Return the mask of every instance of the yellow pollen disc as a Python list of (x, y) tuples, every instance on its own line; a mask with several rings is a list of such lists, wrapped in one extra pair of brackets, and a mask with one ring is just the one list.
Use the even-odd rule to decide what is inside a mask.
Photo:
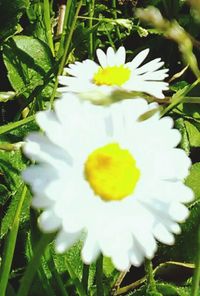
[(119, 65), (121, 66), (115, 66), (103, 68), (100, 67), (98, 71), (95, 74), (93, 78), (93, 82), (97, 85), (104, 85), (113, 86), (111, 85), (121, 86), (127, 81), (129, 80), (131, 74), (131, 70), (128, 68), (124, 67), (124, 65)]
[(94, 192), (98, 195), (104, 200), (109, 201), (116, 200), (120, 200), (124, 198), (133, 193), (140, 175), (140, 171), (136, 166), (136, 161), (127, 149), (121, 149), (119, 145), (115, 143), (112, 143), (99, 148), (93, 151), (88, 157), (85, 163), (85, 176), (90, 185)]

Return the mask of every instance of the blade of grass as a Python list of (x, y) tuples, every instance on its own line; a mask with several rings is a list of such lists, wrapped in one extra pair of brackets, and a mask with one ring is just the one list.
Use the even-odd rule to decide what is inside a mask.
[(200, 254), (199, 250), (200, 244), (200, 228), (199, 226), (198, 235), (198, 250), (196, 256), (195, 269), (193, 278), (192, 283), (192, 287), (191, 296), (197, 296), (199, 295), (199, 291), (200, 275)]
[(27, 296), (29, 292), (32, 282), (37, 271), (40, 265), (40, 261), (43, 254), (47, 246), (53, 239), (55, 235), (55, 233), (50, 233), (52, 234), (44, 234), (41, 238), (39, 242), (36, 246), (34, 251), (33, 252), (33, 256), (27, 267), (21, 282), (20, 287), (18, 291), (17, 296)]
[(104, 296), (103, 278), (103, 257), (101, 254), (97, 260), (96, 265), (96, 278), (97, 292), (97, 296)]
[(93, 41), (94, 36), (92, 31), (93, 23), (94, 12), (95, 4), (95, 0), (91, 0), (91, 2), (90, 0), (88, 6), (89, 16), (89, 20), (88, 24), (89, 26), (89, 30), (91, 30), (90, 34), (89, 35), (89, 58), (92, 59), (94, 58), (94, 39)]
[[(113, 15), (114, 19), (117, 19), (117, 4), (116, 0), (112, 0)], [(121, 34), (118, 26), (115, 27), (115, 28), (117, 36), (118, 41), (121, 43)]]
[(5, 244), (4, 251), (2, 258), (2, 262), (0, 272), (0, 286), (1, 296), (5, 296), (6, 290), (8, 283), (10, 271), (14, 253), (16, 242), (19, 226), (20, 216), (25, 197), (26, 197), (27, 190), (26, 186), (24, 186), (22, 191), (22, 195), (20, 200), (19, 201), (16, 212), (14, 218), (12, 226), (7, 236)]
[(49, 0), (44, 0), (44, 5), (43, 9), (44, 13), (44, 22), (46, 29), (45, 31), (46, 33), (48, 43), (54, 57), (54, 54), (55, 56), (54, 47), (52, 33), (51, 22), (50, 13), (50, 9)]
[(87, 294), (88, 292), (88, 286), (89, 270), (90, 266), (85, 264), (83, 266), (82, 279), (82, 283), (83, 287), (86, 292)]
[[(41, 265), (38, 269), (35, 281), (39, 281), (41, 284), (46, 294), (46, 295), (51, 296), (55, 296), (55, 293), (51, 284), (49, 280), (49, 278), (47, 278), (44, 268), (41, 263)], [(33, 236), (31, 231), (27, 236), (27, 246), (26, 255), (29, 262), (33, 256), (33, 249), (31, 241), (31, 237), (33, 240)]]

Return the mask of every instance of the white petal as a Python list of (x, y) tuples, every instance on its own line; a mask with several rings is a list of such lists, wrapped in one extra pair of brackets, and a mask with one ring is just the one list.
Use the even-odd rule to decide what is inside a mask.
[(139, 78), (136, 79), (132, 80), (129, 80), (128, 84), (127, 82), (125, 86), (125, 87), (131, 90), (136, 91), (147, 93), (158, 98), (164, 98), (164, 96), (162, 92), (165, 90), (168, 90), (168, 83), (156, 81), (144, 81)]
[(103, 50), (99, 49), (98, 48), (96, 52), (100, 65), (104, 68), (108, 66), (107, 61), (107, 57), (105, 53), (104, 54)]
[(57, 253), (62, 253), (69, 249), (79, 238), (80, 237), (80, 233), (67, 233), (63, 231), (61, 231), (56, 238), (55, 242), (55, 246)]
[(145, 49), (135, 56), (135, 57), (131, 62), (126, 64), (126, 65), (130, 66), (132, 70), (136, 69), (144, 60), (147, 56), (149, 52), (149, 49)]
[(125, 64), (126, 54), (125, 48), (122, 46), (120, 47), (119, 48), (116, 53), (116, 58), (115, 56), (116, 60), (116, 65), (121, 65)]
[(168, 69), (162, 69), (164, 70), (160, 70), (153, 72), (149, 72), (151, 71), (144, 73), (146, 74), (142, 74), (141, 77), (140, 75), (141, 79), (146, 80), (153, 80), (151, 81), (156, 80), (162, 80), (167, 77), (168, 77), (168, 73), (167, 75)]
[(116, 268), (121, 271), (128, 271), (130, 267), (130, 263), (128, 253), (124, 253), (120, 252), (121, 253), (118, 253), (112, 256), (112, 260)]
[(53, 206), (53, 201), (47, 198), (42, 196), (42, 195), (37, 196), (35, 195), (31, 203), (33, 207), (38, 208), (51, 208), (49, 207)]
[(68, 161), (68, 157), (66, 152), (51, 142), (44, 136), (38, 133), (33, 133), (28, 136), (26, 144), (24, 146), (24, 153), (32, 159), (32, 160), (50, 164), (53, 167), (59, 170), (67, 168)]
[(144, 259), (144, 253), (142, 249), (135, 240), (134, 244), (134, 248), (130, 251), (130, 260), (133, 265), (137, 267), (139, 267), (142, 263)]
[(139, 68), (135, 71), (137, 75), (142, 74), (147, 72), (151, 72), (155, 71), (160, 68), (164, 65), (164, 62), (160, 62), (160, 58), (156, 58), (158, 59), (155, 59), (147, 63), (141, 67)]
[[(51, 111), (41, 111), (43, 112), (38, 112), (36, 116), (36, 121), (45, 132), (46, 134), (53, 143), (61, 147), (62, 148), (67, 148), (68, 144), (67, 140), (66, 142), (66, 137), (63, 137), (63, 135), (66, 131), (64, 130), (63, 132), (63, 128), (60, 124), (57, 118), (56, 119), (56, 114)], [(72, 163), (72, 159), (68, 152), (66, 150), (66, 157), (68, 157), (69, 164), (70, 163)]]
[(178, 222), (184, 222), (185, 220), (189, 215), (189, 211), (186, 206), (183, 205), (179, 203), (174, 203), (176, 202), (172, 203), (171, 207), (170, 208), (170, 214), (173, 219)]
[(107, 62), (110, 67), (111, 65), (111, 67), (116, 65), (116, 59), (114, 49), (111, 47), (110, 46), (107, 50)]
[(47, 211), (45, 211), (40, 215), (39, 220), (39, 225), (41, 229), (45, 232), (53, 232), (57, 230), (61, 225), (61, 219), (55, 215), (53, 211), (49, 210)]
[(81, 254), (84, 262), (86, 264), (90, 264), (95, 261), (99, 254), (100, 254), (100, 250), (97, 241), (95, 239), (95, 234), (91, 235), (93, 234), (89, 233), (86, 238), (84, 244)]
[(153, 237), (149, 231), (144, 233), (137, 231), (136, 235), (135, 233), (134, 235), (135, 239), (143, 250), (143, 253), (144, 251), (146, 257), (150, 259), (153, 258), (154, 255), (156, 251), (157, 247), (155, 239)]
[(180, 234), (181, 232), (181, 227), (176, 223), (172, 223), (172, 225), (170, 225), (170, 230), (175, 234)]
[(155, 229), (154, 227), (153, 232), (157, 240), (158, 239), (160, 242), (170, 245), (174, 244), (174, 238), (173, 234), (172, 234), (161, 224), (156, 224)]

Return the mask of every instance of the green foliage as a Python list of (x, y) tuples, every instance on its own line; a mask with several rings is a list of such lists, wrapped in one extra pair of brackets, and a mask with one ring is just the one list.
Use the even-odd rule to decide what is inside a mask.
[[(26, 36), (16, 36), (11, 39), (4, 45), (3, 52), (4, 62), (8, 71), (8, 77), (11, 84), (13, 88), (17, 93), (22, 94), (27, 98), (30, 92), (38, 86), (44, 84), (44, 80), (47, 73), (52, 69), (53, 65), (53, 58), (51, 52), (46, 44), (40, 40), (32, 37)], [(43, 88), (41, 95), (47, 97), (51, 94), (51, 86)]]
[[(23, 157), (20, 151), (13, 151), (9, 152), (0, 150), (0, 168), (5, 184), (1, 184), (1, 194), (2, 192), (1, 200), (1, 204), (8, 208), (4, 216), (2, 217), (0, 233), (0, 237), (3, 237), (8, 231), (11, 227), (20, 198), (21, 198), (23, 186), (24, 186), (20, 175), (22, 170), (25, 168)], [(28, 211), (30, 204), (30, 193), (27, 197), (22, 210), (21, 221), (25, 221), (28, 217)], [(5, 204), (9, 203), (8, 206)]]
[(198, 199), (200, 198), (200, 188), (199, 184), (200, 176), (200, 163), (198, 162), (199, 163), (195, 163), (191, 168), (190, 174), (187, 178), (185, 184), (186, 182), (186, 185), (190, 187), (193, 191), (197, 200)]
[(200, 147), (200, 132), (196, 126), (188, 121), (185, 121), (186, 128), (186, 132), (187, 131), (190, 144), (191, 147)]

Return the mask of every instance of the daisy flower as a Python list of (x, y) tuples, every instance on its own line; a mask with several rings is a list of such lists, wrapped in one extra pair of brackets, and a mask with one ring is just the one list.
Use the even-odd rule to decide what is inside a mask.
[(100, 49), (97, 49), (97, 55), (99, 64), (91, 60), (87, 59), (82, 62), (76, 62), (73, 64), (69, 64), (68, 68), (65, 69), (70, 76), (59, 76), (59, 83), (65, 86), (58, 88), (61, 92), (90, 93), (99, 94), (99, 96), (106, 95), (111, 95), (115, 91), (119, 90), (128, 91), (143, 92), (161, 99), (164, 98), (163, 91), (168, 89), (168, 83), (162, 81), (167, 75), (168, 69), (160, 69), (164, 64), (159, 57), (141, 66), (142, 63), (149, 53), (149, 49), (146, 49), (140, 52), (131, 62), (125, 63), (126, 53), (124, 48), (122, 45), (115, 53), (112, 47), (108, 47), (106, 54)]
[(44, 209), (39, 218), (39, 226), (45, 232), (59, 231), (55, 240), (55, 247), (57, 252), (64, 252), (80, 239), (83, 241), (82, 258), (86, 264), (92, 263), (100, 253), (111, 258), (117, 270), (127, 270), (131, 264), (138, 266), (143, 262), (144, 258), (153, 258), (157, 247), (156, 240), (170, 245), (174, 243), (174, 234), (180, 233), (180, 227), (178, 223), (184, 221), (188, 215), (188, 210), (183, 203), (191, 201), (193, 197), (192, 190), (182, 183), (188, 172), (191, 163), (189, 158), (183, 150), (176, 147), (181, 138), (179, 131), (173, 128), (173, 120), (169, 117), (160, 118), (158, 113), (143, 122), (137, 120), (140, 115), (156, 107), (156, 103), (148, 105), (145, 99), (124, 100), (109, 106), (95, 106), (86, 101), (81, 101), (74, 94), (66, 94), (63, 98), (55, 102), (55, 111), (40, 111), (36, 116), (37, 122), (45, 133), (33, 133), (28, 136), (24, 149), (25, 154), (36, 163), (25, 170), (23, 174), (24, 180), (31, 185), (34, 196), (32, 203), (35, 208)]

